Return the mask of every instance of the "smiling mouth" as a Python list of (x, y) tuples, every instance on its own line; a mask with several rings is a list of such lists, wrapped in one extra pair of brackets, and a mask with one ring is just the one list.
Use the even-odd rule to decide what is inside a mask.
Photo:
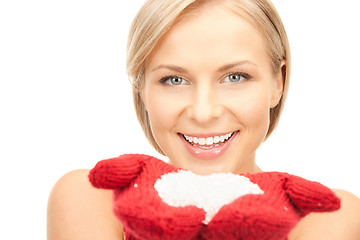
[(224, 144), (233, 137), (236, 132), (237, 131), (229, 133), (223, 135), (208, 137), (202, 137), (190, 136), (183, 134), (181, 134), (186, 141), (190, 144), (195, 147), (198, 147), (204, 149), (212, 149), (212, 148), (220, 146)]

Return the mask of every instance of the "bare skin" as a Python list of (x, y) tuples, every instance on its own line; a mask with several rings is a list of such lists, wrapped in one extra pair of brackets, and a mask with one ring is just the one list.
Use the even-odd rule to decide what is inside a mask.
[(112, 212), (112, 192), (107, 190), (102, 190), (93, 188), (88, 180), (88, 170), (76, 170), (65, 175), (56, 183), (50, 195), (48, 205), (47, 234), (48, 240), (61, 240), (82, 239), (93, 240), (98, 239), (117, 240), (122, 239), (122, 227)]
[[(48, 212), (48, 240), (70, 240), (74, 239), (100, 240), (104, 239), (111, 240), (116, 240), (123, 239), (122, 228), (119, 222), (114, 216), (112, 212), (112, 192), (108, 190), (99, 190), (92, 187), (87, 179), (88, 170), (77, 170), (64, 175), (54, 187), (49, 199)], [(289, 240), (318, 240), (322, 239), (341, 240), (358, 240), (360, 235), (360, 199), (348, 192), (341, 190), (334, 190), (337, 195), (341, 198), (342, 202), (341, 209), (335, 212), (329, 213), (313, 213), (302, 219), (289, 235)]]

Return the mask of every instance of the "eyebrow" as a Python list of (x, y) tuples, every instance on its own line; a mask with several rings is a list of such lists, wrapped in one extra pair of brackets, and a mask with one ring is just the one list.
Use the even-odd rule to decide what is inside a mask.
[(226, 64), (222, 66), (218, 69), (218, 72), (223, 72), (232, 68), (243, 65), (250, 65), (257, 66), (256, 64), (252, 62), (247, 60), (242, 60), (244, 61), (240, 61), (232, 63)]
[(153, 70), (152, 68), (152, 72), (157, 70), (160, 69), (167, 69), (175, 71), (181, 73), (185, 73), (189, 72), (185, 69), (181, 67), (173, 65), (159, 65), (159, 66), (154, 68)]
[[(237, 66), (248, 64), (255, 66), (257, 66), (256, 64), (252, 62), (247, 60), (242, 60), (244, 61), (240, 61), (232, 63), (226, 64), (217, 69), (218, 72), (223, 72)], [(181, 73), (188, 73), (188, 71), (186, 69), (179, 66), (171, 65), (166, 65), (162, 64), (152, 69), (152, 72), (157, 70), (160, 69), (167, 69)]]

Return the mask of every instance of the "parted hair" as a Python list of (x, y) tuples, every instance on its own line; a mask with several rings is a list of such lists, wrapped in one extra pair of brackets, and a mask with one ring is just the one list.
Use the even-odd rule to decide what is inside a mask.
[[(290, 63), (290, 51), (289, 44), (285, 29), (281, 19), (273, 4), (268, 0), (146, 0), (134, 19), (129, 32), (127, 48), (127, 72), (132, 82), (133, 98), (136, 112), (138, 119), (147, 138), (152, 145), (159, 153), (164, 154), (152, 134), (149, 117), (144, 104), (141, 98), (141, 91), (143, 87), (145, 79), (145, 69), (147, 61), (149, 57), (159, 41), (176, 22), (195, 12), (204, 5), (212, 3), (223, 5), (248, 21), (258, 30), (264, 41), (274, 74), (278, 74), (280, 70), (283, 77), (283, 94), (277, 106), (270, 109), (270, 121), (266, 139), (268, 138), (278, 124), (281, 113), (283, 109), (288, 90), (289, 83)], [(282, 61), (285, 61), (285, 65), (281, 65)]]

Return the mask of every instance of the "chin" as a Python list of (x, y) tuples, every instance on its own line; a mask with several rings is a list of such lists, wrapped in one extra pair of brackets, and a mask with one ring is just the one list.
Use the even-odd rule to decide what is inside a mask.
[(238, 158), (233, 156), (231, 157), (227, 157), (225, 155), (216, 159), (197, 159), (192, 156), (188, 156), (178, 160), (179, 161), (170, 161), (170, 163), (180, 168), (188, 170), (193, 172), (199, 175), (209, 175), (215, 173), (223, 173), (221, 172), (229, 173), (227, 172), (236, 173), (247, 172), (244, 168), (243, 172), (241, 169), (241, 165), (250, 165), (248, 164), (241, 164), (241, 157)]

